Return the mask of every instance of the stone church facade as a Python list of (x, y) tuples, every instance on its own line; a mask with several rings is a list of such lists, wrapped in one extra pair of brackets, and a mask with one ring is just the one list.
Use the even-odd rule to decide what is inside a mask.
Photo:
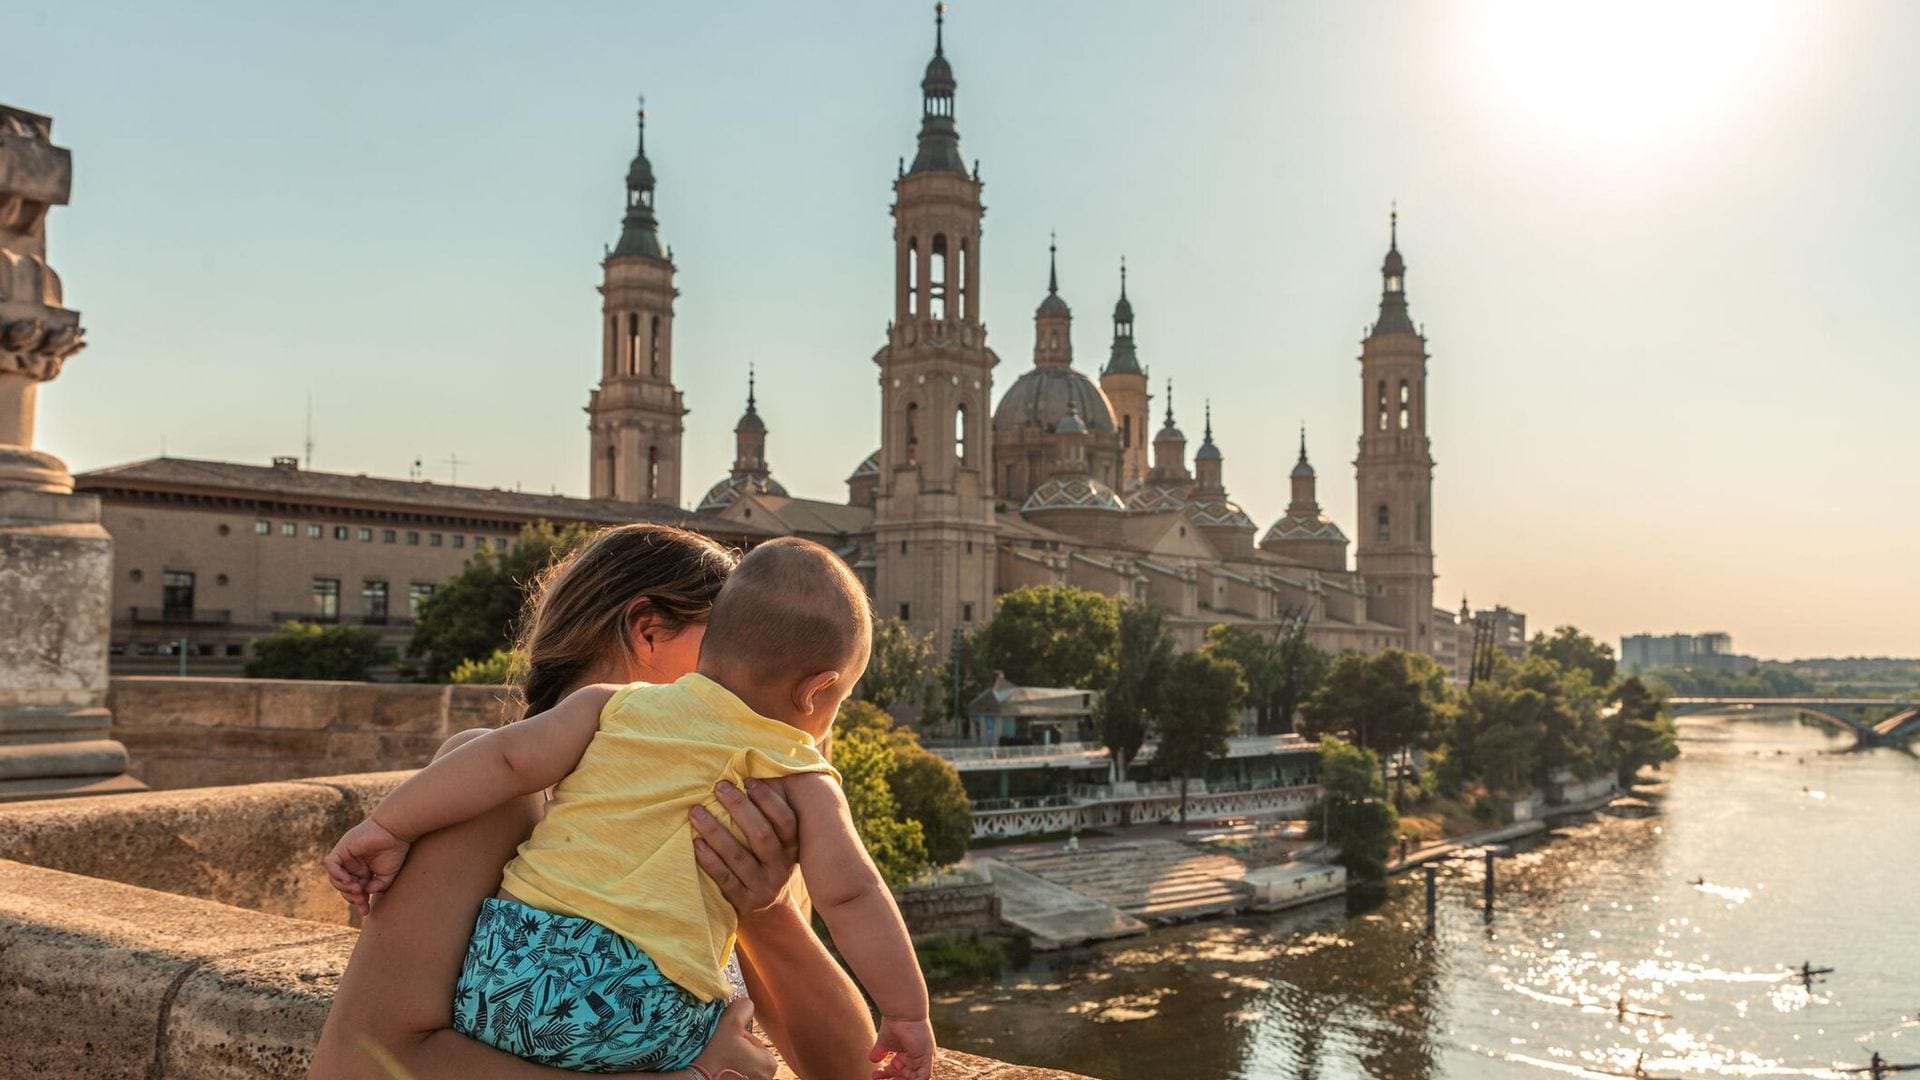
[(1149, 434), (1153, 404), (1122, 264), (1107, 359), (1094, 377), (1076, 365), (1072, 313), (1053, 266), (1033, 319), (1032, 358), (991, 408), (996, 357), (976, 303), (984, 270), (982, 181), (960, 154), (954, 74), (937, 21), (935, 49), (922, 82), (922, 113), (916, 153), (895, 179), (893, 314), (874, 360), (880, 374), (880, 448), (853, 469), (844, 501), (787, 494), (765, 465), (768, 433), (751, 397), (738, 428), (736, 468), (712, 487), (700, 508), (737, 523), (816, 539), (840, 551), (865, 579), (878, 612), (946, 640), (989, 619), (995, 596), (1029, 585), (1073, 585), (1163, 606), (1184, 646), (1198, 646), (1212, 624), (1306, 625), (1311, 639), (1330, 650), (1410, 647), (1451, 657), (1462, 629), (1453, 613), (1432, 608), (1431, 459), (1426, 434), (1424, 341), (1407, 314), (1396, 218), (1384, 267), (1380, 316), (1361, 347), (1363, 427), (1357, 462), (1358, 503), (1368, 515), (1350, 567), (1347, 536), (1320, 508), (1304, 430), (1292, 471), (1292, 500), (1265, 532), (1230, 496), (1224, 451), (1205, 412), (1200, 444), (1190, 453), (1167, 385), (1160, 425)]

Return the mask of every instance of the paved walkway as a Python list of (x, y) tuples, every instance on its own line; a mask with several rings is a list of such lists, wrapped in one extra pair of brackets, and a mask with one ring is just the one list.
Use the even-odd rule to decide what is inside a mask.
[(1033, 948), (1044, 951), (1091, 942), (1146, 933), (1149, 926), (1107, 903), (1052, 882), (999, 858), (970, 855), (964, 865), (993, 883), (1001, 905), (1001, 919), (1031, 935)]

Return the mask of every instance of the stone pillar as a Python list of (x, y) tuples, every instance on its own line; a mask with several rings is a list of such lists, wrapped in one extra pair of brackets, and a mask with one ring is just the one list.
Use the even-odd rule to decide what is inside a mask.
[(32, 449), (37, 392), (83, 344), (78, 312), (63, 307), (61, 283), (46, 261), (45, 223), (49, 207), (67, 203), (71, 186), (70, 152), (50, 143), (51, 119), (0, 105), (0, 801), (137, 790), (145, 787), (127, 774), (127, 751), (111, 737), (106, 700), (112, 541), (101, 525), (98, 497), (74, 493), (72, 478), (59, 458)]

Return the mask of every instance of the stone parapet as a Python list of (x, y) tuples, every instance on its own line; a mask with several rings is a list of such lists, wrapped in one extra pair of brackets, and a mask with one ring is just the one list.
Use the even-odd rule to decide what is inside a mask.
[(519, 716), (519, 702), (503, 687), (274, 680), (130, 676), (113, 678), (108, 703), (113, 713), (113, 736), (128, 747), (133, 775), (157, 790), (243, 784), (423, 766), (449, 734), (475, 727), (496, 727)]

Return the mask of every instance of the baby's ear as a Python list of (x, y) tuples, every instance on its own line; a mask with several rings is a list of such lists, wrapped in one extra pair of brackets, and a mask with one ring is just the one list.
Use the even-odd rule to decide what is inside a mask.
[(827, 670), (804, 678), (795, 685), (792, 702), (801, 714), (811, 716), (815, 710), (816, 699), (839, 681), (840, 675), (839, 671)]

